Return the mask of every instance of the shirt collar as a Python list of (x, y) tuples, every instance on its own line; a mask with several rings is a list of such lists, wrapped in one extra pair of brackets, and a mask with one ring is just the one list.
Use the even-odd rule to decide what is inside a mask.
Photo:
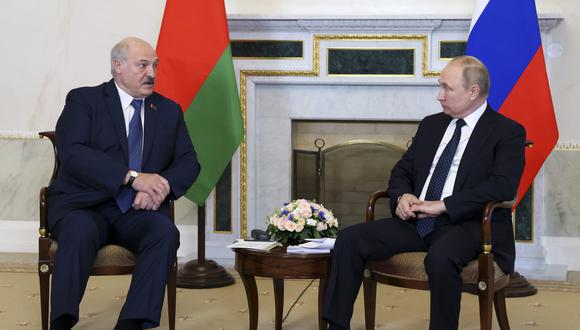
[(118, 91), (122, 107), (123, 110), (127, 109), (128, 107), (135, 98), (130, 95), (121, 88), (119, 86), (115, 80), (115, 85)]
[[(484, 112), (487, 107), (487, 101), (485, 101), (479, 108), (464, 118), (463, 118), (466, 123), (466, 125), (472, 129), (473, 129)], [(459, 119), (455, 119), (454, 118), (453, 123), (457, 121)]]

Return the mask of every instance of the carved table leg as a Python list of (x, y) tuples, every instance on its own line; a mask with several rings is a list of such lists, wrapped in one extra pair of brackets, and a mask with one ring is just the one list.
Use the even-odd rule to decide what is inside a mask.
[(256, 284), (255, 277), (247, 275), (240, 274), (241, 279), (244, 285), (247, 297), (248, 302), (249, 316), (249, 330), (257, 330), (258, 320), (258, 301), (257, 288)]
[(283, 279), (278, 279), (274, 278), (273, 281), (274, 292), (275, 304), (275, 330), (282, 330), (283, 307), (284, 301), (284, 284)]

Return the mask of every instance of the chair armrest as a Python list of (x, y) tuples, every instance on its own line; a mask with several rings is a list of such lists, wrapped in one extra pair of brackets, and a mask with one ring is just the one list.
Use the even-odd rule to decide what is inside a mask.
[(495, 202), (493, 201), (487, 202), (484, 208), (482, 223), (482, 231), (483, 235), (482, 239), (483, 243), (483, 252), (486, 254), (490, 253), (492, 248), (491, 239), (491, 220), (493, 212), (495, 208), (512, 208), (515, 203), (517, 196), (511, 201)]
[(39, 233), (40, 237), (48, 237), (49, 233), (47, 223), (47, 199), (48, 187), (43, 187), (40, 189), (39, 202)]
[(370, 222), (374, 221), (374, 213), (375, 205), (378, 199), (383, 198), (390, 198), (386, 190), (384, 191), (377, 191), (372, 194), (368, 199), (366, 217), (366, 222)]
[(56, 141), (56, 136), (55, 131), (47, 131), (43, 132), (38, 133), (40, 137), (47, 138), (50, 140), (53, 148), (54, 158), (54, 162), (53, 171), (51, 176), (50, 183), (56, 178), (60, 164), (57, 154)]

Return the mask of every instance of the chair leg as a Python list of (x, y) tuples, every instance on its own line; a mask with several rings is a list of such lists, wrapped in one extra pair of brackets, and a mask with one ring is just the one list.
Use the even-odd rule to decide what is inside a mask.
[(491, 330), (492, 326), (492, 306), (493, 302), (492, 295), (487, 291), (479, 294), (479, 298), (480, 320), (480, 330)]
[(176, 287), (177, 265), (177, 261), (171, 269), (167, 283), (167, 292), (168, 308), (169, 330), (175, 330), (176, 312)]
[(497, 319), (501, 330), (509, 330), (510, 328), (507, 313), (505, 298), (505, 287), (495, 292), (494, 297), (494, 306), (496, 314)]
[[(375, 327), (376, 300), (376, 289), (377, 283), (370, 274), (365, 274), (363, 281), (363, 288), (365, 316), (365, 330), (373, 330)], [(365, 269), (365, 273), (369, 272)]]
[(48, 330), (49, 320), (49, 298), (50, 290), (49, 292), (50, 286), (50, 272), (45, 272), (43, 273), (39, 271), (40, 298), (41, 310), (41, 322), (42, 330)]

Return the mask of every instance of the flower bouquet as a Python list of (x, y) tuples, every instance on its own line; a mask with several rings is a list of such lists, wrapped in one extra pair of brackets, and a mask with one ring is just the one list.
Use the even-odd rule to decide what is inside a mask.
[(267, 224), (268, 224), (267, 231), (273, 239), (279, 242), (285, 246), (301, 244), (309, 238), (336, 237), (338, 229), (338, 220), (334, 217), (332, 212), (321, 205), (317, 203), (303, 199), (299, 199), (286, 204), (280, 209), (268, 217)]

